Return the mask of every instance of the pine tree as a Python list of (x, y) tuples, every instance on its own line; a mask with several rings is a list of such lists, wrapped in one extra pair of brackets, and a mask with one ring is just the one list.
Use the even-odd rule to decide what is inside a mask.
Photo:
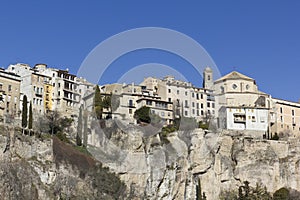
[(82, 114), (82, 105), (79, 110), (78, 122), (77, 127), (76, 143), (79, 147), (80, 146), (82, 145), (82, 119), (83, 121)]
[(27, 97), (25, 94), (23, 97), (22, 112), (22, 127), (25, 128), (26, 128), (27, 124), (27, 111), (28, 113), (27, 106)]
[(32, 129), (33, 121), (32, 106), (32, 104), (30, 100), (29, 113), (28, 128), (31, 129)]

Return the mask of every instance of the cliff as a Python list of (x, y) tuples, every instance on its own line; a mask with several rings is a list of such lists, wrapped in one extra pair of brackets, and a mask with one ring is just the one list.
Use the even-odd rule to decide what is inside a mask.
[(268, 191), (272, 193), (283, 187), (299, 191), (300, 185), (300, 141), (296, 138), (283, 141), (260, 140), (245, 136), (240, 132), (232, 132), (226, 131), (213, 133), (199, 129), (191, 131), (180, 131), (169, 134), (167, 136), (156, 134), (154, 128), (145, 131), (145, 127), (124, 126), (112, 123), (106, 129), (93, 129), (89, 137), (89, 145), (88, 149), (92, 157), (86, 152), (82, 153), (71, 145), (63, 143), (55, 137), (44, 135), (40, 137), (24, 135), (10, 128), (1, 127), (0, 134), (0, 177), (0, 199), (196, 199), (196, 187), (200, 179), (202, 192), (206, 193), (207, 199), (219, 199), (220, 192), (239, 187), (245, 181), (249, 181), (253, 187), (258, 183), (266, 186)]
[(219, 199), (220, 192), (235, 189), (242, 185), (244, 181), (250, 182), (250, 186), (254, 187), (257, 183), (267, 187), (270, 194), (283, 187), (295, 190), (300, 190), (300, 144), (299, 139), (294, 138), (287, 141), (278, 141), (255, 139), (249, 137), (249, 133), (245, 136), (240, 132), (234, 132), (224, 131), (216, 133), (208, 132), (198, 129), (191, 131), (181, 131), (172, 133), (165, 137), (160, 137), (157, 133), (146, 137), (144, 129), (129, 127), (119, 127), (113, 131), (109, 130), (99, 131), (95, 131), (90, 137), (94, 139), (90, 141), (93, 145), (89, 149), (92, 154), (101, 161), (113, 171), (120, 175), (121, 180), (125, 182), (128, 187), (130, 192), (129, 199), (196, 199), (196, 187), (200, 178), (202, 191), (206, 193), (207, 199)]

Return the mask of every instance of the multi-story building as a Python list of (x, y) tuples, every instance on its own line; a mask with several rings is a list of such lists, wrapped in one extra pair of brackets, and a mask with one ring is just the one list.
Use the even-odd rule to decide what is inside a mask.
[(121, 119), (126, 121), (129, 123), (134, 124), (137, 122), (134, 118), (134, 114), (136, 110), (144, 106), (149, 107), (151, 112), (157, 115), (167, 124), (172, 123), (173, 119), (173, 103), (168, 101), (164, 100), (152, 91), (147, 90), (145, 86), (130, 84), (129, 85), (123, 84), (112, 84), (106, 85), (101, 87), (101, 92), (106, 95), (111, 95), (112, 98), (119, 99), (116, 101), (112, 101), (112, 103), (117, 102), (118, 105), (112, 106), (117, 108), (111, 113), (111, 117), (117, 119)]
[(275, 116), (274, 120), (270, 123), (270, 132), (273, 136), (275, 133), (280, 134), (284, 134), (299, 135), (300, 133), (300, 103), (292, 102), (290, 101), (273, 98), (274, 106), (274, 110)]
[(7, 122), (11, 122), (12, 119), (16, 121), (19, 121), (20, 117), (20, 83), (21, 81), (20, 76), (10, 72), (6, 72), (4, 69), (0, 69), (0, 92), (1, 96), (0, 107), (0, 115), (1, 121)]
[(259, 91), (257, 86), (255, 80), (238, 72), (234, 71), (222, 77), (214, 82), (215, 95), (217, 104), (217, 111), (218, 121), (219, 127), (224, 129), (243, 130), (249, 130), (266, 131), (268, 130), (269, 116), (269, 112), (272, 107), (271, 97), (267, 94)]
[(212, 117), (215, 115), (215, 101), (213, 92), (212, 88), (213, 82), (213, 76), (212, 72), (210, 68), (206, 68), (203, 75), (204, 79), (203, 88), (199, 88), (194, 86), (188, 82), (177, 80), (172, 76), (168, 76), (162, 79), (155, 78), (151, 77), (145, 78), (141, 84), (158, 96), (163, 100), (168, 102), (173, 103), (174, 118), (178, 118), (181, 116), (191, 118), (189, 117), (195, 118), (199, 121), (203, 120), (203, 118)]
[(26, 64), (22, 64), (18, 63), (20, 64), (11, 65), (8, 67), (6, 71), (9, 72), (14, 73), (20, 76), (21, 80), (20, 91), (21, 99), (20, 99), (22, 103), (23, 99), (23, 96), (26, 95), (27, 97), (28, 102), (32, 102), (33, 114), (37, 117), (38, 114), (42, 114), (46, 111), (44, 106), (45, 102), (45, 92), (44, 83), (48, 78), (48, 77), (40, 73)]

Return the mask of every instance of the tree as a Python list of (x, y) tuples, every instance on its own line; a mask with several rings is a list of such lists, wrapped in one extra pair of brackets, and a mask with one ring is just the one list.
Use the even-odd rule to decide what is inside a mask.
[(95, 91), (94, 102), (94, 111), (96, 115), (97, 120), (98, 119), (102, 119), (103, 108), (102, 105), (102, 99), (99, 87), (97, 84)]
[(32, 129), (33, 119), (32, 108), (32, 104), (30, 100), (29, 113), (28, 128), (31, 129)]
[(136, 110), (134, 114), (134, 118), (138, 121), (138, 123), (142, 122), (144, 123), (148, 123), (148, 125), (151, 121), (150, 114), (150, 108), (145, 106), (142, 107)]
[(198, 183), (196, 187), (196, 199), (198, 200), (202, 200), (202, 197), (201, 184), (200, 178), (198, 178)]
[(49, 111), (46, 115), (47, 121), (48, 119), (49, 127), (51, 132), (50, 132), (52, 135), (57, 133), (57, 132), (61, 130), (60, 124), (59, 123), (60, 117), (60, 113), (58, 111), (54, 110), (55, 111)]
[(79, 147), (80, 146), (82, 145), (82, 119), (83, 121), (82, 116), (82, 106), (80, 106), (78, 119), (77, 128), (76, 143)]
[(289, 190), (285, 188), (280, 188), (280, 189), (276, 191), (273, 195), (273, 199), (276, 200), (288, 200), (289, 198)]
[(25, 94), (23, 97), (22, 112), (22, 127), (25, 128), (26, 128), (27, 124), (27, 111), (28, 113), (27, 106), (27, 97)]
[(86, 147), (87, 147), (87, 136), (88, 132), (87, 121), (88, 116), (85, 110), (83, 120), (83, 146)]

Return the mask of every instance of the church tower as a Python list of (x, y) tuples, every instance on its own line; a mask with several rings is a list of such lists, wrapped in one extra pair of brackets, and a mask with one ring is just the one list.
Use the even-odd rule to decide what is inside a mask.
[(211, 68), (210, 67), (206, 67), (203, 73), (203, 88), (208, 89), (213, 89), (213, 72)]

